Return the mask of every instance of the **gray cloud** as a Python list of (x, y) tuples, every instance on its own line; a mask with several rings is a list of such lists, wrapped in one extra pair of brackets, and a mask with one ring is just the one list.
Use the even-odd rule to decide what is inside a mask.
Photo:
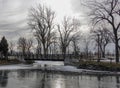
[(77, 13), (81, 11), (81, 0), (71, 0), (71, 4), (73, 12)]
[(80, 21), (82, 25), (81, 26), (83, 25), (84, 27), (85, 25), (88, 26), (88, 17), (86, 13), (87, 12), (87, 8), (85, 6), (85, 1), (87, 0), (71, 0), (71, 8), (73, 12), (73, 13), (78, 14)]
[(5, 36), (9, 39), (13, 39), (17, 37), (15, 36), (23, 35), (21, 34), (26, 32), (25, 31), (29, 30), (28, 28), (27, 21), (27, 17), (28, 13), (27, 15), (29, 9), (33, 4), (35, 1), (36, 0), (0, 0), (0, 36)]
[[(37, 0), (0, 0), (0, 36), (6, 36), (9, 38), (7, 39), (12, 39), (16, 38), (16, 36), (24, 34), (23, 35), (28, 35), (30, 32), (27, 23), (28, 11), (30, 7), (38, 3), (35, 3), (39, 1)], [(80, 18), (84, 24), (85, 21), (86, 23), (85, 19), (86, 20), (84, 16), (85, 16), (84, 12), (84, 8), (81, 5), (81, 0), (71, 0), (71, 4), (73, 13), (79, 13)], [(26, 33), (27, 31), (27, 34)]]
[(87, 4), (85, 3), (91, 0), (71, 0), (71, 3), (72, 9), (75, 13), (82, 12), (86, 12), (87, 11), (87, 7), (85, 5)]

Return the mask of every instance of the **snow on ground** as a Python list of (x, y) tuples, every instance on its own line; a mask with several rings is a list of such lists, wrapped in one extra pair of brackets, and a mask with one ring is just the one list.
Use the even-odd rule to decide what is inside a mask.
[(22, 69), (31, 69), (35, 68), (39, 65), (41, 65), (41, 68), (43, 66), (44, 68), (44, 65), (50, 65), (48, 66), (57, 65), (55, 66), (60, 65), (58, 66), (63, 65), (64, 65), (64, 62), (60, 61), (62, 62), (58, 61), (37, 61), (32, 65), (19, 64), (9, 65), (2, 65), (0, 66), (0, 70), (9, 70)]
[(37, 61), (32, 65), (19, 64), (15, 65), (4, 65), (0, 66), (0, 70), (10, 70), (25, 69), (39, 69), (37, 70), (41, 69), (45, 70), (43, 69), (54, 71), (70, 72), (84, 73), (97, 74), (95, 73), (100, 74), (119, 74), (120, 76), (120, 72), (116, 72), (102, 71), (91, 70), (83, 69), (77, 69), (76, 67), (72, 66), (64, 66), (64, 62), (56, 61)]
[[(53, 71), (57, 71), (68, 72), (73, 72), (82, 73), (95, 74), (108, 74), (106, 75), (111, 74), (119, 74), (120, 76), (120, 72), (116, 72), (104, 71), (91, 70), (83, 69), (77, 69), (77, 67), (73, 66), (64, 66), (64, 63), (63, 62), (59, 62), (61, 63), (57, 62), (47, 62), (41, 61), (43, 62), (39, 61), (41, 62), (36, 62), (37, 64), (38, 66), (39, 64), (38, 68), (40, 69), (42, 69), (40, 68), (45, 69)], [(56, 63), (60, 63), (58, 64)], [(46, 66), (45, 67), (45, 65), (46, 65)]]
[(105, 60), (99, 60), (102, 62), (115, 62), (115, 60), (103, 59)]
[(33, 66), (31, 65), (18, 64), (16, 65), (17, 64), (13, 65), (2, 65), (0, 66), (0, 70), (10, 70), (23, 69), (29, 69)]
[(62, 61), (35, 61), (34, 65), (35, 63), (35, 65), (39, 65), (39, 64), (43, 66), (46, 65), (51, 65), (49, 66), (54, 65), (64, 65), (64, 62)]
[(71, 72), (82, 72), (84, 70), (82, 69), (77, 69), (76, 67), (72, 66), (52, 66), (50, 69), (50, 67), (47, 69), (59, 71), (63, 71), (66, 72), (64, 71)]
[[(34, 67), (41, 69), (45, 69), (54, 71), (58, 71), (69, 72), (76, 72), (80, 73), (84, 72), (85, 74), (85, 72), (98, 73), (105, 73), (103, 72), (108, 73), (110, 72), (108, 71), (99, 71), (93, 70), (81, 69), (77, 69), (77, 67), (73, 66), (64, 66), (64, 62), (60, 62), (48, 61), (40, 61), (38, 62), (37, 60), (36, 63), (32, 66), (36, 66)], [(59, 63), (59, 64), (58, 65), (58, 63)], [(45, 65), (46, 65), (46, 66), (45, 67)]]

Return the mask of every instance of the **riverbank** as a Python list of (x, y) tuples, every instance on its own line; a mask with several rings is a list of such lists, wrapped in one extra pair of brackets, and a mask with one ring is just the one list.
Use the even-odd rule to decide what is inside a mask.
[(81, 69), (76, 68), (78, 67), (72, 66), (64, 66), (63, 62), (52, 62), (46, 61), (48, 62), (42, 61), (38, 62), (37, 62), (33, 64), (28, 64), (30, 65), (26, 64), (21, 64), (7, 65), (0, 66), (0, 70), (24, 70), (22, 69), (30, 70), (28, 69), (32, 70), (36, 70), (45, 71), (52, 73), (56, 73), (69, 74), (74, 74), (81, 75), (79, 74), (86, 75), (103, 75), (101, 76), (106, 75), (106, 76), (109, 75), (107, 76), (113, 75), (118, 76), (116, 75), (120, 76), (120, 72), (117, 72), (113, 71), (115, 72), (107, 71), (103, 71), (95, 70)]
[(77, 65), (77, 68), (82, 69), (96, 70), (101, 71), (107, 71), (116, 72), (120, 72), (120, 63), (110, 62), (104, 62), (90, 61), (81, 61), (77, 63), (73, 63)]
[(102, 75), (108, 76), (113, 75), (118, 76), (116, 75), (120, 76), (120, 72), (116, 72), (106, 71), (92, 70), (84, 69), (79, 69), (73, 66), (55, 66), (49, 67), (51, 66), (48, 66), (44, 67), (39, 67), (38, 69), (43, 71), (54, 72), (68, 74), (73, 74), (82, 75), (80, 74), (85, 75), (99, 75), (104, 76)]

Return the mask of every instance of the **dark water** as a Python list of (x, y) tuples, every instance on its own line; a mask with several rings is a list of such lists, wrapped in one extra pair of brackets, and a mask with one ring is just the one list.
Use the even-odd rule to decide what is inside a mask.
[(0, 71), (0, 88), (120, 88), (120, 77), (118, 76), (98, 76), (82, 75), (73, 75), (61, 74), (53, 73), (43, 72), (35, 70), (34, 71), (32, 70), (15, 70), (13, 71)]

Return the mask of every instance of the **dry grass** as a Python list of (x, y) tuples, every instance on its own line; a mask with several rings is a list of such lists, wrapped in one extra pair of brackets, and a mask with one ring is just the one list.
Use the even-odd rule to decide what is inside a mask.
[(77, 63), (78, 64), (78, 68), (91, 69), (96, 70), (100, 70), (113, 71), (120, 71), (120, 63), (110, 62), (112, 63), (108, 62), (103, 62), (89, 61), (79, 61), (81, 62)]

